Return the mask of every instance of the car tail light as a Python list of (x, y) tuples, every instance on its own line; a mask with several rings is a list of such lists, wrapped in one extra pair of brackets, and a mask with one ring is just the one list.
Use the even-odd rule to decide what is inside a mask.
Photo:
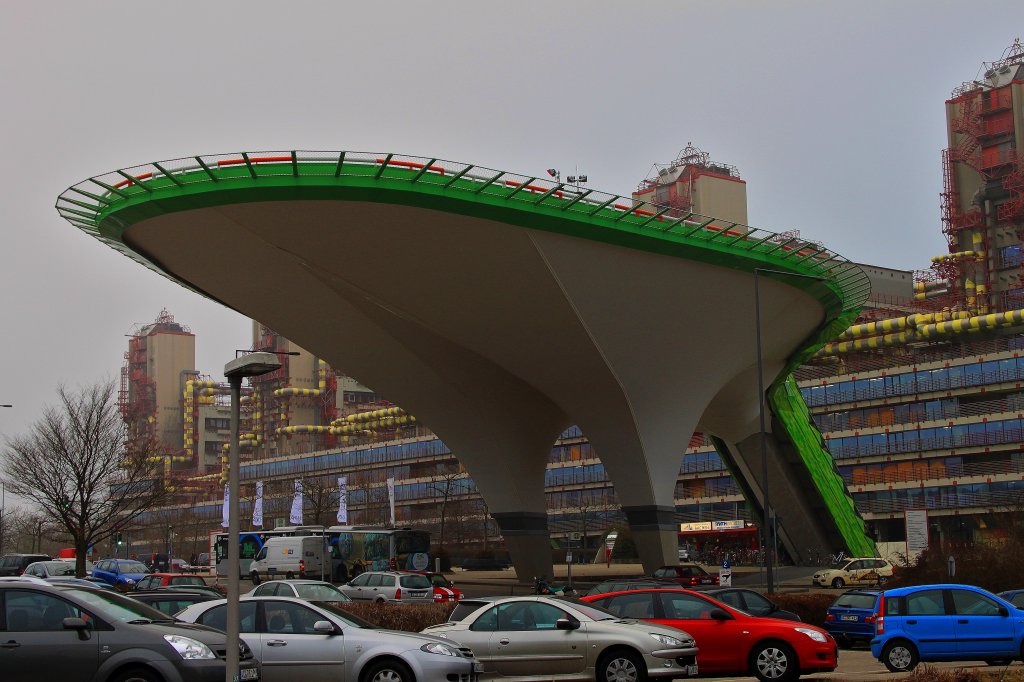
[(884, 635), (884, 618), (885, 600), (883, 595), (879, 599), (878, 610), (875, 621), (875, 630), (877, 635)]
[(401, 598), (402, 592), (400, 587), (396, 589), (394, 597), (395, 600), (400, 600)]
[(827, 613), (825, 618), (825, 622), (834, 622), (835, 618), (834, 614), (830, 613)]
[(864, 620), (865, 623), (875, 623), (878, 618), (878, 614), (872, 614), (870, 615), (865, 617)]
[(305, 565), (304, 560), (300, 560), (299, 563), (299, 572), (304, 574), (305, 570)]

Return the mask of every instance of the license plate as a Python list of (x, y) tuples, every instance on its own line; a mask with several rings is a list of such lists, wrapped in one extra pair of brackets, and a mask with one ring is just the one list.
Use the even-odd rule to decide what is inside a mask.
[(239, 679), (245, 681), (254, 681), (259, 679), (259, 669), (254, 667), (252, 668), (241, 669), (239, 672)]
[(851, 621), (855, 622), (859, 620), (859, 617), (855, 615), (842, 615), (841, 618), (842, 621)]
[(689, 665), (684, 667), (685, 674), (689, 677), (696, 677), (698, 674), (698, 665)]

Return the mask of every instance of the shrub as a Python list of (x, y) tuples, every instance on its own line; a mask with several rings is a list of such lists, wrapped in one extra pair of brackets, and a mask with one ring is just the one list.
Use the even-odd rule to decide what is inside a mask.
[(926, 664), (923, 664), (916, 667), (905, 679), (916, 682), (980, 682), (988, 676), (981, 675), (978, 671), (971, 669), (958, 668), (950, 669), (939, 669)]
[(823, 625), (827, 609), (835, 599), (835, 595), (825, 594), (799, 593), (774, 593), (767, 596), (781, 608), (799, 615), (803, 622), (819, 627)]
[[(969, 584), (994, 592), (1024, 587), (1024, 581), (1021, 577), (1020, 567), (1024, 561), (1024, 543), (1015, 539), (999, 544), (980, 543), (950, 548), (931, 547), (920, 554), (914, 562), (906, 566), (897, 566), (892, 579), (886, 583), (886, 587), (941, 583)], [(949, 556), (956, 558), (956, 576), (949, 577)]]
[(344, 602), (337, 604), (343, 609), (379, 627), (410, 632), (418, 632), (429, 626), (445, 622), (454, 609), (455, 603), (421, 604), (399, 604), (383, 602), (359, 602)]

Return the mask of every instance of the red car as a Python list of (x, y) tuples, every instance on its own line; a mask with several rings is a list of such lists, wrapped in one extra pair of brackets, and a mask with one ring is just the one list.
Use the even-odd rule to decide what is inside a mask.
[(459, 590), (455, 588), (453, 583), (440, 573), (425, 571), (401, 571), (407, 573), (417, 573), (426, 576), (430, 581), (433, 587), (433, 598), (435, 602), (452, 602), (461, 600), (463, 593)]
[(655, 570), (652, 576), (654, 580), (684, 587), (703, 585), (719, 585), (719, 576), (709, 573), (702, 567), (696, 564), (665, 565)]
[(824, 629), (803, 623), (778, 619), (752, 616), (697, 592), (681, 589), (646, 589), (587, 596), (581, 599), (602, 607), (623, 618), (645, 620), (682, 629), (694, 636), (698, 649), (697, 662), (700, 673), (718, 676), (753, 675), (763, 681), (782, 682), (793, 680), (804, 674), (833, 671), (838, 665), (837, 643)]

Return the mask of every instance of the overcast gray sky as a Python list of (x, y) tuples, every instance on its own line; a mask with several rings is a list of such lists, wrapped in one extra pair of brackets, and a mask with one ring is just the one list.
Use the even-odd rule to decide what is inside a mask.
[(720, 162), (735, 164), (747, 183), (750, 224), (774, 231), (797, 229), (852, 260), (905, 269), (926, 268), (931, 256), (947, 251), (939, 223), (940, 151), (946, 144), (943, 102), (958, 83), (978, 77), (981, 62), (995, 60), (1024, 30), (1024, 4), (1018, 0), (960, 2), (873, 0), (850, 2), (692, 0), (685, 2), (262, 2), (97, 2), (43, 1), (6, 3), (0, 30), (0, 133), (5, 151), (0, 167), (3, 379), (0, 400), (16, 407), (0, 410), (0, 436), (23, 432), (63, 382), (75, 386), (117, 376), (133, 325), (152, 321), (163, 307), (196, 333), (198, 368), (220, 379), (224, 363), (250, 342), (248, 321), (169, 282), (89, 238), (58, 217), (52, 205), (65, 188), (88, 177), (134, 164), (200, 154), (286, 149), (382, 151), (444, 158), (533, 175), (550, 167), (587, 172), (592, 188), (627, 195), (655, 164), (670, 162), (690, 140)]

